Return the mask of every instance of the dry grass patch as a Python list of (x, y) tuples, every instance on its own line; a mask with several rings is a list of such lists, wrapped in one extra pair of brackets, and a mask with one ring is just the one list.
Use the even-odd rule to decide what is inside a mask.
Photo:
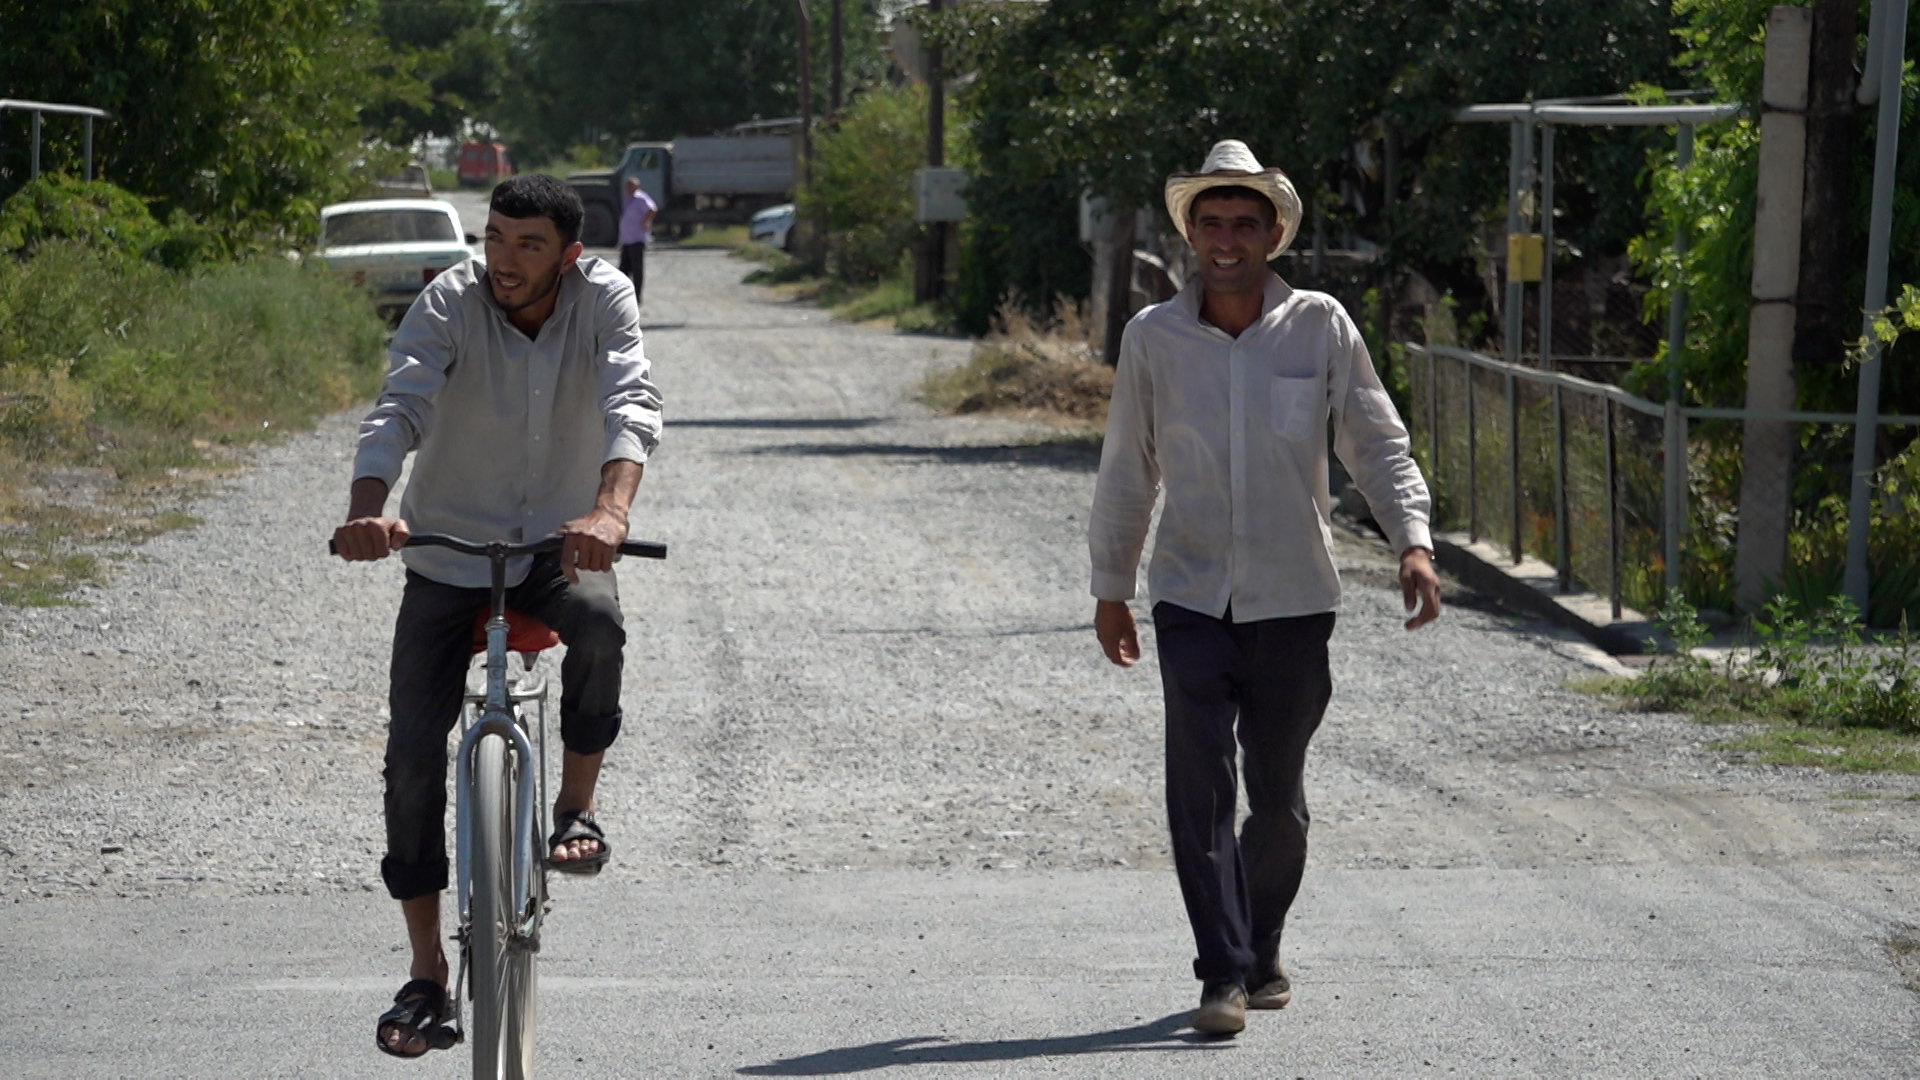
[(1003, 412), (1031, 415), (1092, 425), (1103, 424), (1113, 387), (1113, 370), (1105, 365), (1093, 349), (1083, 309), (1062, 299), (1049, 318), (1038, 318), (1011, 300), (1002, 304), (990, 334), (977, 342), (971, 359), (959, 368), (931, 373), (922, 385), (922, 399), (934, 408), (951, 413)]

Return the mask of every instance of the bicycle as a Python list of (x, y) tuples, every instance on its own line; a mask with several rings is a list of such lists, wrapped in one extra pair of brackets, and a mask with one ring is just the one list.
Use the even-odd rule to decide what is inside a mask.
[[(474, 1077), (515, 1080), (531, 1076), (537, 1011), (534, 961), (547, 908), (546, 798), (546, 680), (537, 667), (538, 653), (558, 643), (558, 635), (536, 620), (505, 609), (507, 559), (559, 550), (563, 542), (557, 535), (528, 543), (477, 543), (441, 534), (414, 534), (406, 545), (444, 548), (490, 560), (490, 602), (484, 620), (485, 690), (466, 695), (455, 762), (455, 825), (459, 964), (450, 998), (456, 1043), (466, 1038), (459, 1003), (465, 986), (474, 1005)], [(620, 554), (665, 559), (665, 543), (629, 540), (619, 545)], [(509, 685), (507, 653), (521, 652), (522, 675)], [(532, 725), (523, 706), (537, 704)]]

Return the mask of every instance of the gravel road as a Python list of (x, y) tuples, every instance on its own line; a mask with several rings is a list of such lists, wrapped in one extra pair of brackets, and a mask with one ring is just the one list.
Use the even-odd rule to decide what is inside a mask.
[[(621, 565), (629, 630), (626, 731), (609, 756), (601, 807), (618, 851), (609, 876), (638, 885), (686, 875), (932, 871), (983, 873), (1165, 867), (1157, 678), (1151, 658), (1127, 673), (1107, 665), (1092, 638), (1083, 535), (1096, 458), (1033, 422), (934, 416), (910, 399), (923, 372), (964, 359), (965, 343), (834, 323), (817, 310), (738, 283), (744, 265), (719, 253), (662, 249), (650, 257), (645, 338), (668, 402), (668, 433), (640, 491), (633, 535), (668, 540), (670, 561)], [(60, 608), (0, 610), (0, 645), (12, 659), (0, 688), (0, 894), (7, 901), (377, 892), (386, 657), (401, 575), (397, 562), (353, 567), (324, 557), (324, 540), (344, 506), (355, 415), (341, 415), (254, 456), (249, 467), (193, 508), (200, 525), (147, 542), (109, 581)], [(1563, 685), (1595, 672), (1567, 638), (1452, 591), (1444, 620), (1408, 635), (1384, 549), (1341, 532), (1349, 595), (1334, 638), (1335, 698), (1309, 763), (1316, 867), (1352, 870), (1787, 866), (1911, 874), (1920, 854), (1920, 781), (1751, 766), (1706, 747), (1725, 732), (1671, 716), (1628, 713)]]

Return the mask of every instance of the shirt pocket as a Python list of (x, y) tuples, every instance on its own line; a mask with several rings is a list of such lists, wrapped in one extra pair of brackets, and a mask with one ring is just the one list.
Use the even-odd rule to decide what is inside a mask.
[(1277, 376), (1270, 379), (1270, 426), (1276, 436), (1289, 440), (1306, 440), (1314, 434), (1316, 419), (1323, 417), (1324, 401), (1319, 379), (1313, 376), (1299, 377)]

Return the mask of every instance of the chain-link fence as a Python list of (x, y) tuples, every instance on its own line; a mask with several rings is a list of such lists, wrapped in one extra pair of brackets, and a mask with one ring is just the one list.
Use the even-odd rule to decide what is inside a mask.
[[(1663, 608), (1672, 581), (1700, 608), (1734, 609), (1737, 547), (1742, 543), (1776, 543), (1784, 558), (1770, 589), (1816, 606), (1841, 590), (1852, 443), (1852, 419), (1825, 413), (1755, 421), (1738, 409), (1678, 409), (1684, 460), (1669, 474), (1666, 458), (1667, 409), (1614, 386), (1509, 364), (1453, 347), (1408, 347), (1411, 398), (1408, 419), (1413, 446), (1435, 493), (1434, 527), (1494, 543), (1516, 561), (1529, 554), (1555, 567), (1562, 590), (1585, 589), (1607, 596), (1616, 618), (1626, 608), (1648, 613)], [(1896, 624), (1902, 612), (1920, 613), (1920, 456), (1909, 430), (1920, 418), (1883, 416), (1884, 430), (1900, 430), (1878, 468), (1869, 615), (1878, 626)], [(1738, 511), (1741, 506), (1771, 506), (1777, 537), (1741, 538)], [(1775, 445), (1773, 464), (1749, 477), (1742, 473), (1766, 456), (1742, 456), (1752, 438), (1765, 438)], [(1669, 506), (1685, 527), (1668, 538)], [(1677, 571), (1668, 574), (1669, 552), (1678, 556)]]

